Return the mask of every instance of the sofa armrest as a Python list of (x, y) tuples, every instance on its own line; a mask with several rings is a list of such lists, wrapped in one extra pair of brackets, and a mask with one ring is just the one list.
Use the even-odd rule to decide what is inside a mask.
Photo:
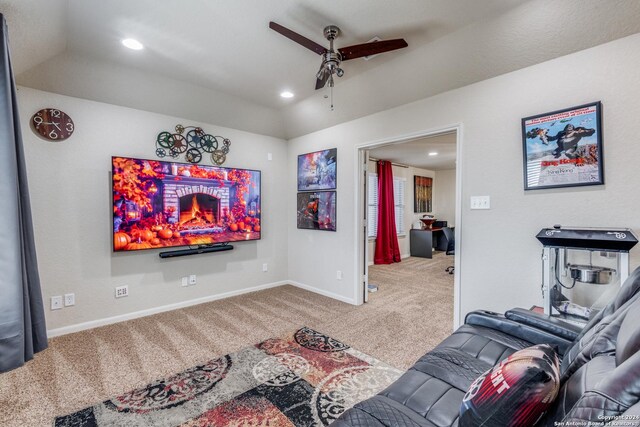
[(532, 345), (539, 344), (548, 344), (553, 346), (557, 346), (559, 355), (563, 355), (573, 341), (556, 335), (544, 330), (536, 328), (526, 324), (516, 322), (506, 318), (502, 315), (497, 313), (486, 311), (474, 311), (467, 314), (465, 320), (465, 324), (484, 327), (496, 330), (531, 343)]
[(505, 312), (505, 317), (510, 320), (527, 325), (546, 331), (558, 336), (572, 341), (576, 339), (583, 328), (579, 326), (566, 322), (559, 319), (521, 308), (515, 308)]

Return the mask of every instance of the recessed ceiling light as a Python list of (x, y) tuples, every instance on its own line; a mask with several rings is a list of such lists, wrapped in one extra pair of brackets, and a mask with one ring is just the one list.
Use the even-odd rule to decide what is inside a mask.
[(293, 98), (294, 96), (294, 94), (292, 92), (288, 91), (284, 91), (280, 93), (280, 96), (283, 98)]
[(122, 44), (126, 47), (133, 50), (141, 50), (144, 48), (143, 44), (136, 40), (134, 39), (128, 38), (122, 40)]
[(431, 156), (437, 156), (438, 154), (438, 152), (429, 152), (428, 155)]

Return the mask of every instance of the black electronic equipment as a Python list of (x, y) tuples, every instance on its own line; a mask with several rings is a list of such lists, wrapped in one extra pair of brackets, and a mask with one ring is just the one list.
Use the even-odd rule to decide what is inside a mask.
[(233, 245), (227, 244), (222, 245), (206, 246), (190, 249), (186, 249), (171, 251), (160, 252), (159, 254), (160, 258), (168, 258), (199, 254), (216, 252), (227, 251), (234, 249)]
[(635, 246), (638, 242), (637, 238), (630, 229), (622, 228), (617, 229), (613, 228), (609, 229), (599, 228), (565, 228), (557, 225), (552, 228), (543, 228), (535, 237), (545, 246), (584, 249), (614, 251), (628, 251)]

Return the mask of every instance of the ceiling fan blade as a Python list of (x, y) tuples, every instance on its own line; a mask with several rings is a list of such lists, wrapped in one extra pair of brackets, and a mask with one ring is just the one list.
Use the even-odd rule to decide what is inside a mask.
[(395, 39), (391, 40), (384, 40), (375, 42), (371, 42), (342, 48), (338, 49), (342, 57), (342, 60), (348, 60), (381, 53), (403, 48), (408, 46), (407, 42), (403, 39)]
[(322, 55), (328, 51), (321, 45), (301, 35), (278, 24), (274, 22), (270, 22), (269, 27), (273, 30), (279, 33), (297, 43), (315, 52), (320, 55)]
[(321, 78), (317, 78), (315, 89), (317, 90), (321, 89), (325, 86), (330, 74), (326, 69), (322, 68), (321, 69), (322, 73)]

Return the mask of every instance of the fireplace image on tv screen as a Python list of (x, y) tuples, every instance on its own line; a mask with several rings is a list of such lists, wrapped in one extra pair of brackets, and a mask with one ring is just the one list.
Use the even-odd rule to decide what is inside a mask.
[(113, 250), (117, 252), (183, 246), (206, 246), (240, 241), (257, 240), (261, 238), (261, 171), (168, 162), (121, 157), (112, 157), (113, 206)]

